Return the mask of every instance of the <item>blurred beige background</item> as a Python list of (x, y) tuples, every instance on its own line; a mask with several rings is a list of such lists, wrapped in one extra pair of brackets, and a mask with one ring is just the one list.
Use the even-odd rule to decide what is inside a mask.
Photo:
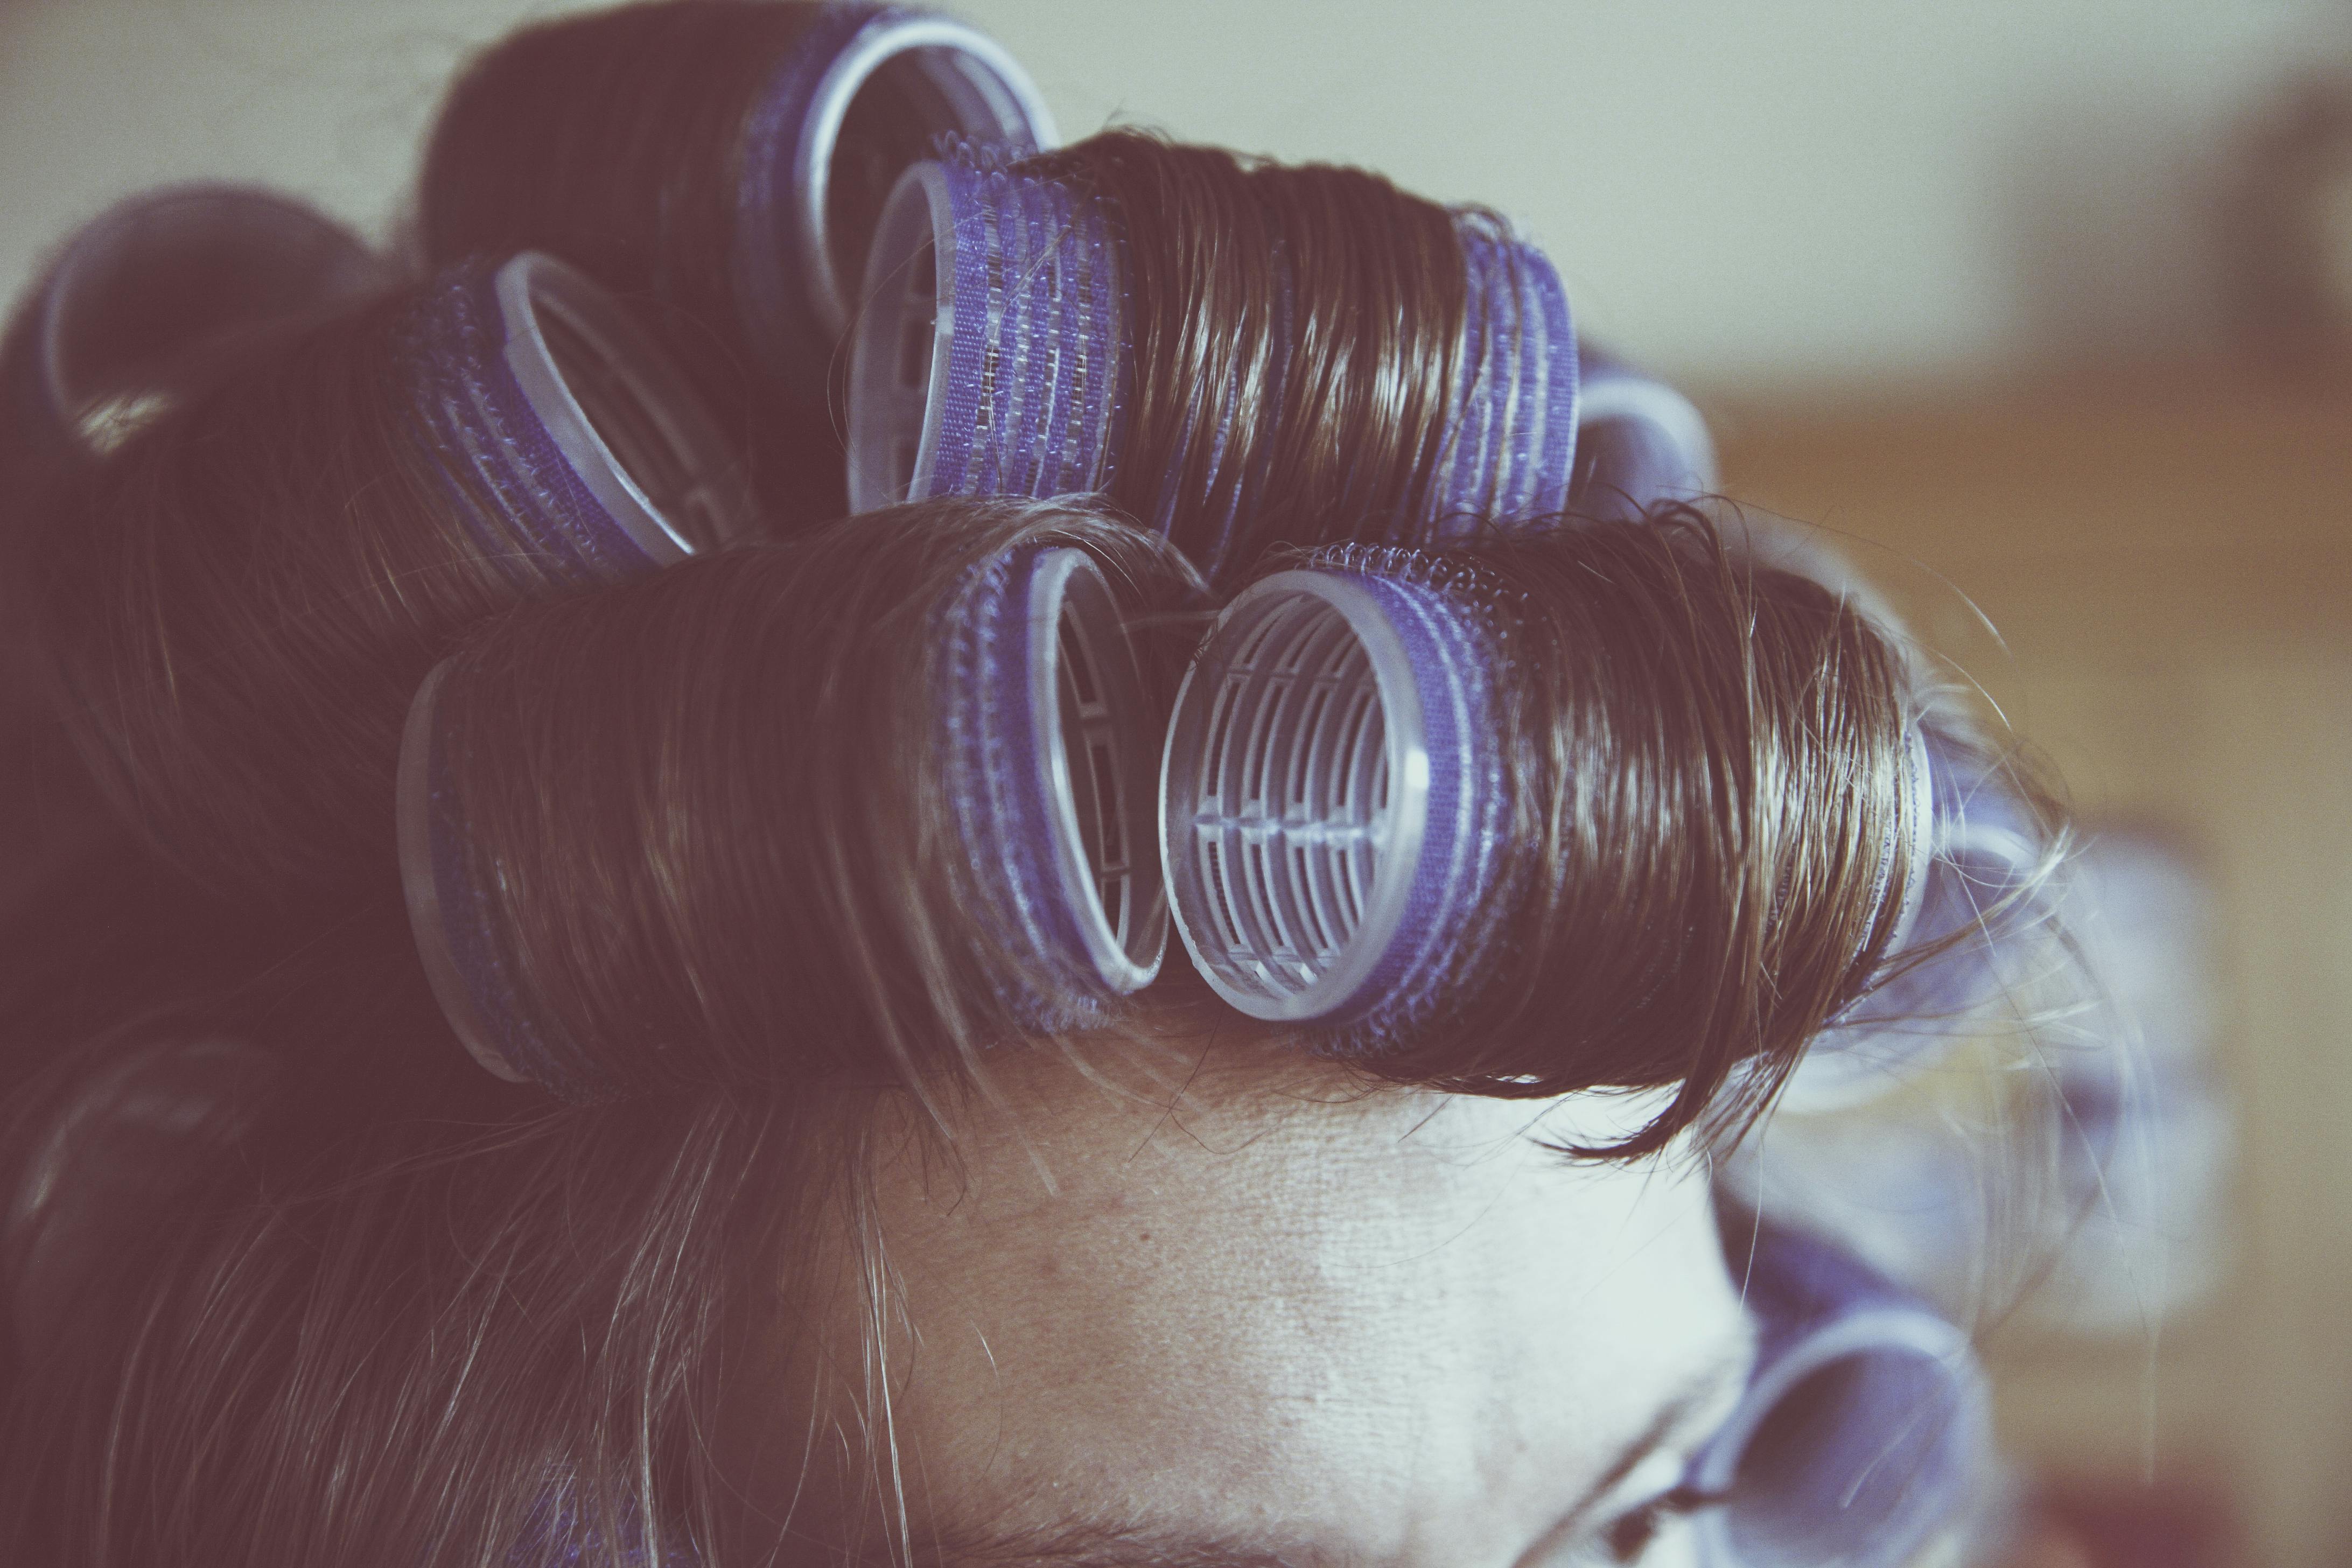
[[(2336, 0), (2000, 0), (1906, 6), (1850, 0), (1453, 0), (1448, 5), (971, 0), (957, 8), (992, 29), (1031, 66), (1071, 138), (1118, 119), (1275, 155), (1366, 163), (1431, 195), (1503, 207), (1549, 246), (1569, 280), (1582, 325), (1696, 391), (1725, 437), (1728, 489), (1838, 531), (2060, 766), (2087, 817), (2155, 829), (2211, 881), (2220, 907), (2221, 1055), (2241, 1140), (2227, 1287), (2181, 1322), (2097, 1342), (1996, 1333), (2003, 1428), (2039, 1479), (2217, 1510), (2225, 1560), (2289, 1568), (2352, 1563), (2352, 397), (2273, 377), (2231, 346), (2217, 212), (2252, 116), (2305, 71), (2352, 68), (2352, 6)], [(224, 175), (277, 182), (380, 237), (395, 232), (418, 137), (450, 68), (517, 19), (568, 7), (494, 0), (0, 0), (0, 279), (17, 289), (47, 246), (118, 195), (165, 179)]]
[[(2223, 133), (2284, 71), (2352, 47), (2352, 11), (2339, 0), (1987, 0), (1904, 6), (1841, 0), (1450, 0), (1426, 4), (1348, 0), (974, 0), (957, 8), (1010, 45), (1038, 78), (1070, 137), (1118, 118), (1283, 157), (1360, 161), (1431, 196), (1497, 205), (1524, 222), (1558, 258), (1587, 323), (1670, 374), (1707, 384), (1838, 381), (1861, 374), (1992, 371), (2088, 347), (2214, 341), (2206, 242), (2175, 193), (2210, 183)], [(391, 217), (440, 83), (457, 59), (520, 18), (569, 8), (540, 0), (0, 0), (0, 280), (19, 280), (48, 239), (113, 195), (165, 178), (234, 173), (279, 183), (379, 233)]]

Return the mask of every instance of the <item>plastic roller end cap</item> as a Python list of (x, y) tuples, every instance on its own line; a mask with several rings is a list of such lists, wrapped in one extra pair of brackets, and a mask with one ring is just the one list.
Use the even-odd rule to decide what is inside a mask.
[(854, 512), (929, 497), (944, 420), (944, 397), (956, 320), (953, 292), (957, 240), (946, 172), (937, 162), (911, 166), (894, 187), (879, 220), (864, 284), (865, 308), (852, 342), (847, 439), (849, 501)]
[(505, 339), (503, 356), (531, 411), (563, 460), (636, 549), (655, 566), (667, 564), (749, 531), (753, 510), (747, 484), (714, 419), (669, 359), (609, 292), (573, 268), (544, 253), (525, 251), (500, 265), (493, 281)]
[(1407, 918), (1407, 900), (1427, 832), (1432, 769), (1419, 679), (1405, 644), (1372, 591), (1348, 574), (1301, 570), (1267, 576), (1237, 596), (1219, 619), (1181, 688), (1162, 758), (1160, 841), (1178, 931), (1194, 963), (1219, 995), (1253, 1018), (1297, 1023), (1340, 1020), (1369, 1004), (1365, 994)]
[(455, 846), (448, 843), (437, 757), (439, 738), (436, 716), (438, 694), (451, 667), (446, 660), (430, 673), (414, 699), (404, 724), (396, 775), (397, 845), (404, 893), (415, 941), (432, 991), (454, 1033), (477, 1062), (496, 1077), (514, 1084), (528, 1081), (501, 1054), (451, 945), (448, 901), (464, 894), (448, 869)]
[(1055, 124), (1040, 90), (1016, 58), (986, 33), (955, 18), (917, 10), (878, 6), (828, 64), (810, 95), (793, 153), (793, 179), (802, 267), (817, 319), (836, 341), (853, 320), (848, 279), (841, 275), (831, 227), (833, 176), (851, 105), (887, 65), (910, 63), (933, 105), (931, 115), (917, 116), (931, 137), (961, 137), (983, 144), (1044, 150), (1056, 144)]
[(1031, 580), (1028, 609), (1030, 704), (1036, 721), (1041, 782), (1057, 833), (1055, 864), (1064, 902), (1073, 913), (1087, 965), (1112, 994), (1131, 994), (1156, 978), (1166, 944), (1166, 902), (1159, 860), (1151, 852), (1151, 729), (1139, 674), (1111, 587), (1091, 555), (1077, 548), (1057, 548), (1043, 555)]

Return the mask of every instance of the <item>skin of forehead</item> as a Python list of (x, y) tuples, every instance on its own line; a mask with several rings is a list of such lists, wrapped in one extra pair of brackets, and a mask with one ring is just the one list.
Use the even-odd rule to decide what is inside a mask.
[[(913, 1138), (877, 1163), (877, 1210), (903, 1310), (889, 1338), (890, 1411), (918, 1539), (942, 1523), (1014, 1536), (1122, 1519), (1224, 1539), (1277, 1542), (1298, 1560), (1471, 1567), (1511, 1563), (1549, 1531), (1695, 1370), (1742, 1334), (1740, 1307), (1719, 1252), (1703, 1163), (1682, 1150), (1641, 1164), (1572, 1164), (1539, 1144), (1621, 1135), (1658, 1110), (1657, 1098), (1585, 1094), (1553, 1102), (1482, 1100), (1391, 1088), (1369, 1092), (1340, 1068), (1292, 1057), (1243, 1057), (1194, 1071), (1180, 1089), (1117, 1087), (1047, 1051), (992, 1063), (995, 1100), (959, 1115), (951, 1159)], [(836, 1331), (855, 1332), (855, 1306), (835, 1307)]]

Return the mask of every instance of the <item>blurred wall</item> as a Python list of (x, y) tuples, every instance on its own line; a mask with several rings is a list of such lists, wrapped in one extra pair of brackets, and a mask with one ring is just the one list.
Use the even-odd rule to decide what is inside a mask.
[[(2339, 0), (1990, 0), (1903, 6), (1853, 0), (1452, 0), (1446, 4), (967, 0), (959, 8), (997, 32), (1036, 72), (1072, 137), (1117, 119), (1285, 156), (1358, 160), (1436, 197), (1496, 204), (1517, 216), (1559, 258), (1586, 322), (1674, 375), (1714, 385), (2003, 370), (2062, 353), (2200, 349), (2218, 334), (2202, 198), (2224, 165), (2228, 133), (2269, 87), (2308, 61), (2352, 58), (2352, 8)], [(115, 195), (162, 179), (226, 174), (278, 181), (373, 229), (389, 220), (439, 88), (454, 63), (519, 18), (569, 7), (531, 0), (0, 0), (0, 278), (14, 293), (44, 246)]]

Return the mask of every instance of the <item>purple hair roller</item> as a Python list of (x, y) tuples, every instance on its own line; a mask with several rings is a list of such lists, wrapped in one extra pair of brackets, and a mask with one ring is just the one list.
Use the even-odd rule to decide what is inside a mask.
[(1655, 505), (1712, 494), (1719, 485), (1715, 450), (1704, 418), (1684, 395), (1586, 342), (1578, 349), (1583, 392), (1577, 427), (1575, 475), (1567, 505), (1579, 518), (1605, 521), (1637, 521)]
[(1124, 281), (1111, 221), (1102, 204), (1061, 183), (961, 159), (910, 167), (883, 209), (866, 282), (867, 307), (856, 330), (851, 358), (848, 485), (852, 510), (944, 495), (1045, 497), (1105, 489), (1115, 457), (1116, 429), (1132, 368)]
[(1759, 1356), (1746, 1395), (1692, 1465), (1687, 1484), (1719, 1503), (1696, 1514), (1701, 1561), (1713, 1568), (1903, 1568), (1944, 1533), (1960, 1528), (1979, 1500), (1992, 1470), (1989, 1401), (1974, 1351), (1963, 1332), (1847, 1255), (1800, 1233), (1767, 1226), (1758, 1229), (1744, 1294), (1759, 1330)]
[(482, 1068), (510, 1082), (535, 1081), (565, 1100), (586, 1101), (599, 1097), (594, 1064), (560, 1035), (544, 1035), (528, 996), (518, 985), (495, 895), (504, 880), (497, 865), (488, 864), (467, 826), (464, 804), (453, 784), (450, 750), (463, 740), (445, 734), (437, 721), (437, 699), (458, 662), (453, 658), (434, 668), (414, 698), (404, 726), (396, 774), (396, 828), (403, 887), (413, 933), (427, 979), (451, 1030)]
[[(848, 433), (852, 510), (950, 495), (1043, 497), (1107, 488), (1118, 466), (1127, 390), (1136, 374), (1117, 216), (1073, 184), (966, 158), (910, 168), (884, 209), (866, 277), (867, 309), (853, 334)], [(1480, 218), (1458, 221), (1469, 286), (1468, 320), (1439, 466), (1426, 492), (1423, 536), (1439, 538), (1467, 526), (1554, 517), (1566, 507), (1579, 418), (1576, 343), (1565, 292), (1548, 258)]]
[(826, 7), (783, 62), (746, 128), (732, 269), (743, 324), (772, 375), (821, 395), (825, 367), (852, 319), (851, 277), (845, 276), (832, 239), (835, 180), (857, 171), (835, 169), (855, 141), (846, 128), (853, 103), (871, 86), (887, 83), (904, 101), (896, 110), (938, 131), (1024, 152), (1051, 147), (1057, 140), (1051, 114), (1032, 79), (1009, 52), (980, 30), (952, 18), (898, 6), (850, 5)]
[[(1011, 551), (975, 573), (941, 613), (940, 765), (961, 840), (958, 865), (970, 870), (990, 930), (1004, 934), (1016, 972), (990, 977), (1019, 1014), (1043, 1026), (1084, 1019), (1104, 997), (1137, 991), (1156, 976), (1164, 942), (1166, 906), (1152, 844), (1149, 780), (1157, 731), (1110, 583), (1090, 554), (1074, 547)], [(475, 679), (460, 657), (439, 665), (416, 694), (404, 735), (398, 778), (400, 861), (412, 928), (433, 990), (455, 1032), (485, 1068), (512, 1081), (532, 1080), (568, 1100), (596, 1100), (613, 1092), (590, 1044), (567, 1038), (530, 992), (514, 955), (500, 892), (507, 879), (470, 834), (453, 763), (466, 742), (436, 717), (446, 683)]]
[(667, 360), (606, 291), (551, 256), (525, 251), (493, 270), (457, 268), (424, 294), (396, 328), (421, 447), (436, 458), (436, 477), (482, 552), (525, 595), (627, 579), (734, 536), (748, 525), (751, 506), (730, 454), (709, 416)]
[(1139, 675), (1109, 583), (1091, 554), (1074, 547), (1022, 549), (994, 559), (970, 584), (947, 617), (951, 688), (942, 702), (950, 797), (995, 930), (1020, 933), (1025, 973), (1003, 982), (1019, 988), (1018, 1009), (1041, 1029), (1075, 1022), (1099, 995), (1132, 994), (1156, 977), (1165, 944), (1166, 901), (1153, 842), (1150, 771), (1155, 742)]
[(1580, 374), (1577, 343), (1563, 286), (1542, 251), (1467, 217), (1458, 220), (1469, 290), (1461, 367), (1449, 405), (1447, 442), (1431, 493), (1428, 537), (1439, 537), (1487, 522), (1517, 522), (1555, 518), (1566, 507), (1579, 433)]
[(200, 184), (164, 188), (129, 198), (82, 227), (63, 248), (20, 309), (0, 349), (0, 382), (9, 415), (0, 424), (12, 460), (69, 466), (96, 455), (149, 397), (166, 396), (200, 366), (208, 350), (234, 333), (354, 298), (390, 282), (390, 271), (354, 235), (305, 205), (254, 185)]
[(1160, 845), (1178, 931), (1194, 963), (1218, 994), (1252, 1017), (1337, 1026), (1370, 1043), (1440, 1006), (1445, 986), (1477, 965), (1497, 869), (1507, 784), (1493, 747), (1491, 645), (1486, 620), (1473, 598), (1416, 576), (1404, 552), (1352, 548), (1328, 552), (1314, 568), (1274, 574), (1237, 595), (1211, 633), (1178, 693), (1161, 773)]

